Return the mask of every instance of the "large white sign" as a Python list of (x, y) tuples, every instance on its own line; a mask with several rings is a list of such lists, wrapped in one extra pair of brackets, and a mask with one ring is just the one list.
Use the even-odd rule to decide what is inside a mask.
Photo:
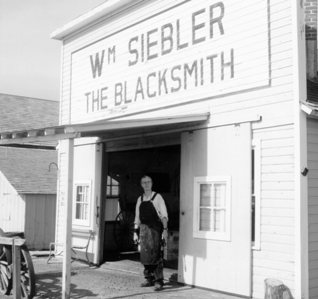
[(71, 66), (71, 122), (77, 122), (108, 118), (124, 111), (141, 111), (213, 98), (269, 85), (269, 29), (267, 0), (229, 0), (217, 1), (213, 0), (195, 1), (187, 0), (162, 11), (149, 13), (145, 11), (144, 18), (129, 23), (110, 32), (105, 33), (104, 37), (73, 52)]

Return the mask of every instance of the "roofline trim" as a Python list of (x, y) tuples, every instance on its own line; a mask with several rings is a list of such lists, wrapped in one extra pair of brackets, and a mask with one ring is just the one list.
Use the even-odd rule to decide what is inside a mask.
[(17, 143), (22, 144), (26, 143), (63, 140), (64, 139), (87, 137), (92, 137), (96, 136), (96, 132), (103, 132), (129, 129), (133, 128), (135, 129), (143, 127), (153, 127), (177, 124), (184, 124), (196, 122), (204, 122), (208, 120), (210, 116), (209, 111), (204, 113), (190, 114), (184, 115), (159, 117), (155, 118), (111, 120), (101, 120), (92, 122), (77, 124), (60, 125), (60, 126), (35, 129), (19, 131), (5, 132), (0, 132), (0, 145), (16, 144)]
[(62, 40), (71, 34), (97, 21), (101, 18), (111, 14), (120, 9), (130, 6), (135, 5), (145, 0), (109, 0), (104, 3), (96, 7), (84, 14), (78, 17), (61, 27), (52, 32), (50, 36), (51, 39)]

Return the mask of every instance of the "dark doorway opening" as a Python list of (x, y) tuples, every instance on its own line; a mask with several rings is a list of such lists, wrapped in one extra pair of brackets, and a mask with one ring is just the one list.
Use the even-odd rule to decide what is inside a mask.
[(135, 206), (137, 199), (142, 193), (142, 189), (140, 185), (140, 179), (145, 174), (149, 174), (153, 180), (153, 190), (161, 194), (165, 201), (169, 216), (169, 220), (168, 224), (169, 234), (168, 243), (165, 249), (164, 255), (166, 264), (176, 268), (178, 257), (179, 230), (180, 184), (180, 145), (168, 146), (134, 150), (111, 152), (107, 153), (107, 167), (102, 179), (106, 180), (105, 212), (104, 255), (104, 259), (107, 260), (123, 255), (138, 258), (138, 248), (133, 242), (133, 230), (135, 211)]

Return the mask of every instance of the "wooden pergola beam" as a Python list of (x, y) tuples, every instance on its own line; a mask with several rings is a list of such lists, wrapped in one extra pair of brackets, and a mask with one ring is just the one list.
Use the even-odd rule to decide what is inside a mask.
[(10, 137), (6, 136), (2, 137), (3, 134), (1, 134), (0, 145), (7, 145), (19, 143), (19, 144), (23, 144), (27, 143), (28, 144), (33, 143), (46, 142), (50, 142), (59, 140), (63, 140), (71, 138), (79, 138), (81, 134), (79, 133), (78, 133), (56, 134), (39, 136), (40, 135), (33, 135), (36, 134), (32, 131), (31, 133), (30, 131), (30, 137), (28, 137), (29, 135), (22, 137), (22, 135), (15, 135), (15, 138)]

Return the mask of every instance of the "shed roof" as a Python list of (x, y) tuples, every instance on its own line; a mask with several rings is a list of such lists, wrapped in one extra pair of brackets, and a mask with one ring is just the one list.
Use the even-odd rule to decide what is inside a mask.
[(59, 117), (59, 102), (55, 101), (32, 98), (12, 95), (2, 94), (0, 92), (0, 109), (1, 113), (0, 122), (0, 131), (9, 131), (25, 129), (29, 129), (54, 126), (58, 125)]
[(19, 193), (46, 194), (56, 194), (57, 184), (57, 153), (53, 150), (47, 150), (24, 148), (0, 147), (0, 170), (13, 186)]
[[(43, 150), (26, 148), (0, 147), (0, 170), (19, 193), (30, 193), (55, 194), (56, 190), (57, 174), (56, 167), (51, 167), (50, 171), (48, 171), (51, 162), (57, 163), (57, 154), (55, 150)], [(4, 94), (0, 94), (0, 131), (9, 131), (30, 129), (48, 126), (57, 126), (59, 118), (59, 102), (55, 101), (26, 97)]]

